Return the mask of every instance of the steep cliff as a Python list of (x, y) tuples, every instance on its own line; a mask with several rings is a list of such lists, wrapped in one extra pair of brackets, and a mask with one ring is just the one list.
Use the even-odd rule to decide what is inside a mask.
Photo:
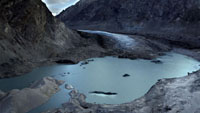
[(110, 31), (115, 32), (132, 33), (141, 34), (146, 36), (150, 34), (151, 36), (161, 38), (169, 39), (178, 43), (184, 43), (181, 45), (185, 45), (189, 47), (194, 48), (200, 47), (198, 43), (200, 38), (198, 30), (200, 27), (200, 0), (81, 0), (77, 4), (65, 10), (59, 15), (57, 17), (70, 27), (76, 29), (90, 29)]
[(65, 53), (67, 49), (75, 47), (77, 42), (81, 41), (80, 36), (76, 33), (66, 28), (64, 24), (55, 19), (43, 3), (39, 0), (1, 0), (0, 3), (0, 77), (9, 77), (7, 76), (23, 73), (27, 71), (27, 69), (33, 66), (33, 62), (39, 62), (44, 61), (48, 59), (58, 57), (58, 54)]

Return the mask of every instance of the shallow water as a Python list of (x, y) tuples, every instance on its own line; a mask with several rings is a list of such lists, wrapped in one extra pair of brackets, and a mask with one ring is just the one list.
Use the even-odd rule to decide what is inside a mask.
[[(20, 77), (5, 79), (0, 79), (0, 89), (6, 91), (17, 88), (21, 89), (28, 86), (32, 81), (40, 79), (45, 76), (53, 76), (58, 79), (67, 81), (65, 83), (73, 85), (77, 89), (82, 93), (84, 93), (87, 97), (87, 101), (91, 102), (111, 104), (118, 104), (122, 103), (129, 102), (144, 95), (156, 82), (159, 79), (164, 78), (168, 78), (181, 77), (188, 74), (186, 73), (191, 72), (200, 69), (200, 62), (186, 56), (174, 53), (168, 53), (164, 56), (160, 57), (157, 60), (164, 62), (157, 64), (150, 61), (152, 60), (144, 60), (140, 59), (134, 60), (114, 58), (114, 57), (97, 58), (93, 58), (94, 61), (89, 62), (89, 64), (80, 66), (82, 62), (78, 64), (74, 65), (56, 65), (37, 68), (30, 73)], [(50, 109), (61, 106), (62, 103), (66, 102), (69, 98), (69, 91), (64, 88), (64, 85), (61, 86), (61, 91), (56, 94), (45, 104), (33, 110), (29, 113), (38, 113), (45, 110)], [(119, 93), (116, 95), (108, 96), (104, 95), (90, 94), (91, 91), (99, 91)], [(129, 77), (123, 77), (124, 74), (129, 74)], [(66, 73), (70, 72), (70, 74)]]

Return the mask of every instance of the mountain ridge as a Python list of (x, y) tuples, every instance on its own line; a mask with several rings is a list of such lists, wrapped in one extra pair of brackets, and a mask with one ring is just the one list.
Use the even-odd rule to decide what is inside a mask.
[[(127, 1), (121, 0), (95, 0), (91, 2), (83, 1), (85, 0), (80, 0), (77, 4), (70, 7), (60, 13), (57, 17), (62, 21), (69, 27), (73, 29), (81, 29), (100, 30), (114, 32), (126, 33), (147, 35), (148, 34), (154, 35), (156, 38), (156, 35), (163, 35), (163, 37), (173, 37), (176, 41), (180, 40), (176, 37), (196, 37), (200, 35), (197, 29), (200, 28), (200, 0), (159, 0), (161, 1), (155, 0), (125, 0)], [(194, 42), (198, 41), (197, 39), (193, 38)], [(187, 42), (186, 39), (182, 41)]]

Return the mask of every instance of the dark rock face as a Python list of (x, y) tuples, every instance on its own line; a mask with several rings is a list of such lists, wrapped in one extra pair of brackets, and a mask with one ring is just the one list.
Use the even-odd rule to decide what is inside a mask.
[(173, 41), (173, 44), (183, 46), (189, 48), (193, 48), (200, 47), (199, 41), (200, 39), (198, 30), (200, 27), (200, 7), (199, 9), (200, 4), (199, 0), (141, 0), (108, 0), (81, 0), (77, 4), (65, 10), (59, 15), (57, 17), (70, 27), (76, 29), (89, 29), (110, 31), (114, 32), (133, 33), (155, 38), (162, 38)]
[(65, 52), (69, 48), (73, 48), (79, 40), (79, 35), (70, 30), (66, 28), (64, 24), (56, 20), (51, 14), (43, 3), (39, 0), (1, 0), (0, 3), (0, 54), (1, 52), (0, 59), (0, 77), (7, 77), (14, 73), (14, 76), (17, 72), (19, 74), (27, 71), (27, 69), (33, 66), (33, 62), (41, 62), (47, 60), (47, 59), (56, 57), (60, 54)]
[[(153, 20), (171, 22), (180, 21), (193, 23), (191, 22), (198, 22), (200, 19), (200, 12), (199, 5), (200, 5), (198, 0), (181, 0), (183, 1), (171, 0), (160, 1), (154, 0), (125, 0), (127, 1), (119, 0), (110, 0), (108, 1), (104, 0), (98, 1), (100, 0), (80, 0), (76, 5), (71, 7), (60, 14), (58, 17), (64, 20), (68, 21), (78, 21), (82, 20), (95, 22), (93, 21), (105, 21), (109, 20), (114, 19), (113, 16), (115, 16), (115, 19), (119, 19), (117, 20), (124, 19), (138, 21), (138, 22), (143, 21), (149, 21)], [(75, 9), (79, 9), (75, 12), (74, 11)], [(70, 17), (67, 20), (66, 19), (66, 17)]]

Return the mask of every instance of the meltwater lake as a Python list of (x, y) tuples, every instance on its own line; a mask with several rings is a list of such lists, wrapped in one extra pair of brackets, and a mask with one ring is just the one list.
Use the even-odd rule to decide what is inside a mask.
[[(61, 90), (53, 96), (51, 98), (48, 102), (37, 108), (29, 112), (32, 113), (38, 113), (50, 109), (61, 106), (61, 104), (67, 102), (69, 98), (69, 90), (65, 89), (65, 84), (69, 84), (79, 91), (87, 96), (87, 102), (102, 104), (119, 104), (129, 102), (142, 96), (160, 79), (164, 78), (168, 78), (181, 77), (187, 75), (188, 72), (192, 72), (200, 69), (200, 62), (194, 59), (177, 53), (170, 52), (165, 55), (157, 58), (155, 63), (151, 60), (147, 60), (139, 59), (135, 60), (125, 59), (121, 59), (114, 57), (94, 58), (86, 60), (90, 62), (86, 65), (83, 61), (74, 65), (56, 65), (40, 67), (35, 69), (31, 72), (23, 76), (13, 78), (5, 79), (0, 79), (0, 90), (7, 91), (14, 89), (21, 89), (29, 86), (33, 81), (38, 80), (46, 76), (51, 76), (56, 78), (60, 80), (64, 80), (66, 83), (60, 86)], [(114, 92), (117, 95), (91, 94), (92, 91)], [(131, 76), (124, 77), (123, 74), (127, 74)]]

